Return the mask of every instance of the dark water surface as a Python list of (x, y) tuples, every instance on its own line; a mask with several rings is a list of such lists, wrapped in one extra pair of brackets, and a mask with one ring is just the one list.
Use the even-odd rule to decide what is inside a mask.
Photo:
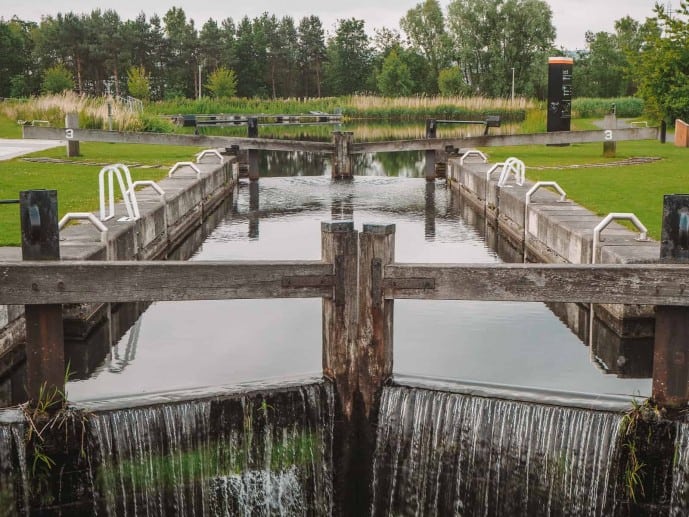
[[(258, 184), (241, 183), (229, 212), (202, 245), (192, 260), (283, 259), (320, 259), (320, 222), (353, 219), (358, 230), (365, 223), (396, 223), (396, 260), (403, 262), (491, 263), (500, 260), (473, 228), (460, 217), (460, 203), (441, 180), (429, 185), (422, 177), (423, 159), (419, 153), (360, 158), (359, 170), (366, 173), (350, 181), (332, 182), (327, 164), (318, 160), (292, 163), (286, 177), (261, 177)], [(321, 299), (299, 300), (245, 300), (153, 303), (88, 379), (68, 383), (68, 397), (74, 401), (130, 395), (140, 393), (225, 385), (259, 379), (288, 377), (321, 372)], [(394, 340), (394, 364), (396, 373), (591, 393), (608, 393), (649, 396), (650, 379), (622, 379), (604, 373), (592, 362), (589, 349), (542, 303), (523, 303), (396, 300), (395, 305)], [(263, 159), (261, 172), (282, 170), (285, 156)]]

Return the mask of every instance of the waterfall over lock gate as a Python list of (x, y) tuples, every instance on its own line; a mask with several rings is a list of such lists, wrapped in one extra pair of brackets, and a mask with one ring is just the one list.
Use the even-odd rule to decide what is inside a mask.
[(382, 395), (374, 467), (373, 515), (610, 515), (615, 513), (616, 445), (621, 416), (613, 413), (534, 404), (403, 387), (386, 387)]
[(333, 411), (332, 387), (327, 383), (284, 391), (225, 399), (198, 401), (98, 413), (90, 417), (94, 472), (94, 510), (109, 515), (152, 515), (305, 516), (330, 514), (332, 506), (331, 444)]

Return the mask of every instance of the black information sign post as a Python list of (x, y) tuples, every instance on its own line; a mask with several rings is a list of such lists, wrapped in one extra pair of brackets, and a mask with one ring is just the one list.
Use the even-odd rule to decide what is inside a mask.
[(570, 131), (572, 92), (572, 79), (573, 59), (565, 57), (549, 57), (548, 78), (548, 97), (547, 132), (564, 131)]

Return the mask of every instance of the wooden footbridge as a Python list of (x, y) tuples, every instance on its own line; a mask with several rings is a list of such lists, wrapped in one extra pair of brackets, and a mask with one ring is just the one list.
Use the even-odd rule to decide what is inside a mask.
[(255, 180), (259, 178), (257, 151), (309, 152), (332, 155), (332, 174), (335, 179), (353, 176), (353, 156), (358, 154), (407, 151), (426, 151), (425, 177), (430, 180), (436, 177), (435, 166), (438, 159), (443, 160), (442, 155), (457, 154), (462, 149), (481, 147), (535, 145), (558, 145), (582, 143), (606, 143), (635, 140), (655, 140), (661, 138), (663, 133), (660, 128), (652, 127), (604, 130), (507, 135), (488, 135), (460, 138), (436, 138), (437, 121), (426, 121), (426, 138), (420, 139), (371, 142), (356, 142), (352, 132), (342, 131), (333, 131), (331, 142), (319, 142), (258, 138), (258, 124), (248, 126), (248, 137), (240, 137), (124, 132), (78, 129), (72, 117), (67, 129), (31, 126), (23, 126), (23, 137), (27, 139), (65, 140), (72, 144), (79, 141), (142, 144), (181, 145), (214, 148), (224, 148), (233, 153), (246, 152), (250, 179)]

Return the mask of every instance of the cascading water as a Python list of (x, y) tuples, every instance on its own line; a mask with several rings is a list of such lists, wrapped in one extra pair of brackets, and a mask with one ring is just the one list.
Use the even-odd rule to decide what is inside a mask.
[(111, 515), (209, 515), (294, 516), (329, 515), (332, 509), (331, 441), (333, 420), (333, 388), (327, 383), (261, 394), (105, 412), (92, 415), (90, 419), (94, 499), (94, 511)]
[(689, 514), (689, 424), (685, 423), (677, 423), (677, 433), (675, 445), (675, 456), (673, 466), (671, 501), (671, 508), (670, 515), (674, 517), (684, 516)]
[[(26, 457), (25, 426), (23, 422), (4, 422), (0, 416), (0, 515), (5, 515), (4, 511), (10, 508), (16, 508), (18, 514), (21, 508), (23, 514), (29, 515), (29, 499), (28, 477)], [(13, 515), (14, 511), (6, 514)]]
[(616, 478), (616, 443), (621, 416), (617, 414), (478, 397), (406, 387), (386, 387), (382, 394), (374, 467), (373, 515), (614, 515), (616, 503), (613, 485)]

